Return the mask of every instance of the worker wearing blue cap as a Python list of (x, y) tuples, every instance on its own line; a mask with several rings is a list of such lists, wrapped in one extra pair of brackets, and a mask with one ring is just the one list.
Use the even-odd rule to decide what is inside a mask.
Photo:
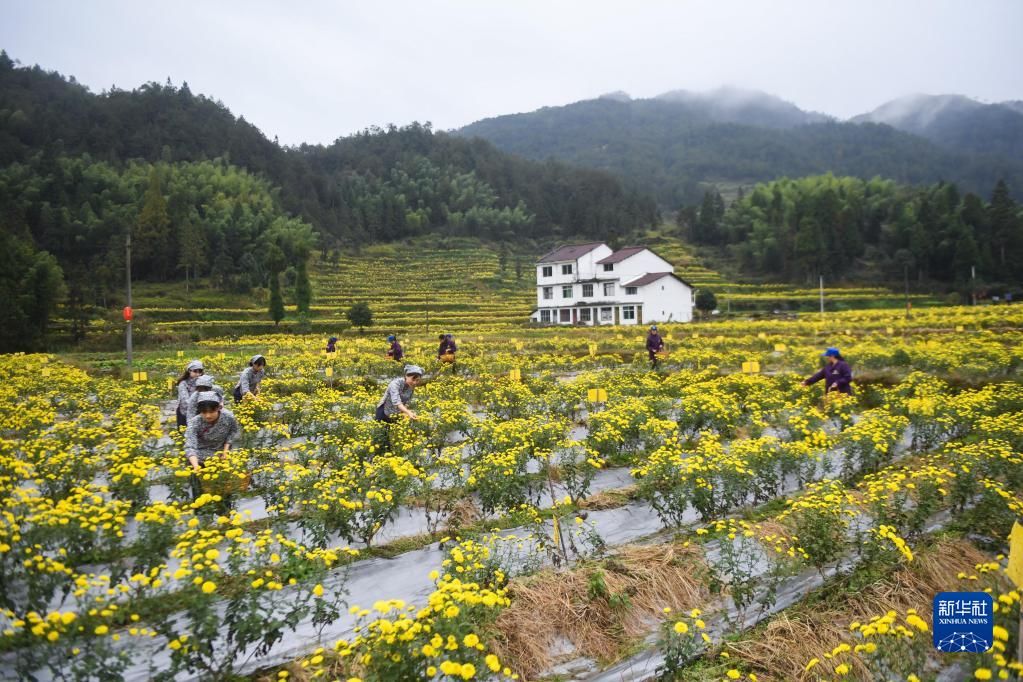
[(658, 333), (658, 329), (656, 325), (651, 325), (646, 341), (646, 347), (651, 365), (651, 369), (656, 369), (658, 362), (658, 353), (664, 350), (664, 342), (662, 338)]
[(851, 394), (852, 371), (849, 365), (842, 356), (839, 350), (834, 347), (828, 347), (822, 355), (825, 359), (825, 366), (819, 371), (804, 381), (802, 385), (809, 386), (822, 379), (825, 380), (825, 393), (835, 392)]
[(389, 350), (386, 353), (388, 357), (395, 361), (400, 362), (404, 356), (402, 347), (394, 335), (388, 335), (387, 340), (390, 344)]

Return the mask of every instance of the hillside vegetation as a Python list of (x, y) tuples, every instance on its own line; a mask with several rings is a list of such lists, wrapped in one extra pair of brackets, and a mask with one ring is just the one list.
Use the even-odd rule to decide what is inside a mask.
[(227, 294), (280, 288), (298, 277), (312, 245), (349, 250), (371, 243), (427, 235), (470, 235), (495, 241), (552, 240), (584, 233), (608, 237), (657, 223), (658, 213), (653, 198), (629, 189), (608, 173), (514, 158), (481, 141), (468, 141), (433, 131), (428, 124), (370, 130), (327, 146), (282, 147), (218, 102), (180, 86), (150, 83), (132, 91), (114, 90), (97, 95), (58, 74), (20, 66), (0, 52), (0, 237), (6, 252), (19, 254), (0, 277), (0, 288), (13, 304), (1, 316), (0, 351), (39, 348), (58, 301), (66, 301), (72, 336), (80, 338), (87, 323), (101, 308), (124, 304), (114, 292), (123, 286), (126, 238), (133, 236), (133, 278), (154, 283), (206, 278)]
[[(971, 153), (944, 147), (927, 139), (877, 123), (843, 123), (798, 116), (774, 102), (742, 107), (715, 107), (713, 101), (673, 97), (669, 94), (657, 99), (627, 100), (604, 98), (478, 121), (457, 131), (462, 136), (484, 138), (503, 150), (534, 159), (553, 159), (612, 172), (637, 186), (654, 193), (661, 205), (672, 207), (698, 203), (706, 185), (758, 182), (830, 172), (867, 179), (878, 176), (913, 185), (941, 181), (955, 182), (971, 192), (988, 192), (1000, 178), (1020, 192), (1023, 187), (1023, 161), (1007, 153)], [(975, 137), (989, 134), (980, 124), (972, 129)]]
[(869, 181), (828, 175), (782, 180), (760, 184), (723, 211), (723, 202), (707, 195), (700, 210), (679, 213), (692, 241), (722, 247), (732, 254), (743, 272), (793, 281), (814, 282), (818, 276), (891, 281), (910, 276), (917, 282), (937, 282), (963, 289), (975, 270), (982, 284), (1015, 290), (1023, 277), (1023, 214), (1002, 181), (995, 186), (989, 204), (974, 193), (962, 194), (955, 185), (942, 183), (929, 187), (908, 187), (877, 178)]

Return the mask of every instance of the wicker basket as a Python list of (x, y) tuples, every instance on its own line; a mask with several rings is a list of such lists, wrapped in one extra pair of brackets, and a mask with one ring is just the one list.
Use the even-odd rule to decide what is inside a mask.
[(662, 350), (655, 353), (655, 357), (660, 360), (668, 359), (669, 355), (669, 354), (667, 350)]
[(243, 477), (231, 476), (218, 480), (202, 482), (203, 491), (215, 495), (219, 495), (223, 497), (234, 494), (247, 491), (251, 486), (252, 476), (246, 473)]
[(440, 361), (444, 363), (453, 363), (455, 360), (455, 354), (451, 353), (447, 353), (440, 356)]

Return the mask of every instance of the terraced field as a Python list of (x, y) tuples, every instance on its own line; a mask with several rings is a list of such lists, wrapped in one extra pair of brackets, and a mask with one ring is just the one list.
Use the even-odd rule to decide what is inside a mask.
[[(353, 303), (368, 302), (373, 313), (372, 333), (391, 333), (506, 329), (526, 326), (535, 301), (534, 254), (520, 257), (521, 278), (516, 276), (515, 257), (510, 255), (502, 273), (496, 251), (471, 240), (461, 240), (445, 248), (425, 241), (411, 245), (378, 245), (367, 247), (358, 255), (345, 255), (336, 266), (314, 256), (310, 272), (315, 296), (309, 321), (300, 330), (328, 335), (349, 327), (345, 313)], [(137, 329), (142, 338), (208, 338), (225, 334), (256, 334), (275, 330), (269, 319), (266, 301), (236, 296), (229, 305), (216, 305), (219, 294), (206, 290), (195, 292), (191, 303), (176, 286), (141, 284), (136, 292)], [(819, 291), (789, 286), (735, 283), (702, 266), (680, 241), (651, 233), (648, 244), (675, 265), (680, 276), (699, 288), (708, 288), (717, 294), (722, 311), (817, 310)], [(903, 299), (899, 293), (876, 287), (845, 287), (826, 290), (826, 309), (831, 310), (902, 305)], [(91, 331), (115, 336), (121, 332), (118, 322), (95, 323)], [(299, 327), (293, 306), (287, 306), (287, 317), (282, 323), (284, 330), (294, 331)], [(913, 295), (911, 299), (916, 306), (935, 304), (933, 298)]]

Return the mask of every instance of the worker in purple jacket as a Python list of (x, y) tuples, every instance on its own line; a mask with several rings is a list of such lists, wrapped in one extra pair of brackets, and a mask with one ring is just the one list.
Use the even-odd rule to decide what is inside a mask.
[(452, 334), (444, 334), (440, 335), (440, 342), (438, 350), (438, 359), (447, 354), (453, 355), (457, 352), (457, 347), (453, 339)]
[(850, 366), (844, 359), (837, 348), (829, 347), (822, 355), (825, 359), (825, 367), (804, 381), (802, 385), (809, 386), (822, 379), (825, 380), (825, 393), (834, 392), (848, 394), (852, 393), (851, 383), (852, 379), (852, 374)]
[(388, 335), (387, 340), (390, 344), (389, 350), (387, 352), (387, 356), (393, 360), (400, 362), (403, 358), (403, 349), (402, 347), (394, 335)]
[(646, 341), (646, 348), (648, 352), (649, 358), (652, 364), (651, 367), (653, 369), (657, 367), (658, 362), (657, 353), (663, 350), (664, 346), (663, 339), (659, 336), (657, 325), (651, 325)]

